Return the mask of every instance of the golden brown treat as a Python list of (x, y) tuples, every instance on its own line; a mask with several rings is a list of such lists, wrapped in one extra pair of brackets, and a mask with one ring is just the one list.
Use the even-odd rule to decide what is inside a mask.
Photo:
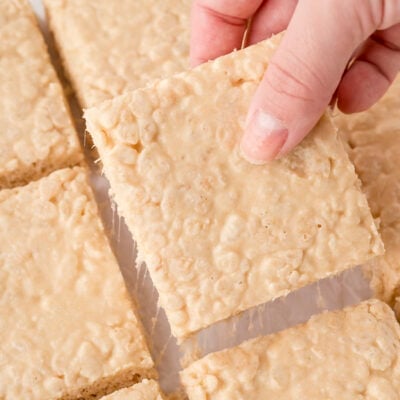
[(395, 300), (394, 310), (397, 318), (399, 321), (400, 323), (400, 297), (397, 297)]
[(70, 117), (61, 87), (50, 61), (45, 44), (27, 0), (0, 0), (0, 188), (17, 186), (39, 178), (57, 169), (74, 165), (82, 161), (82, 154), (79, 142)]
[(154, 376), (153, 364), (117, 264), (109, 246), (97, 213), (97, 208), (83, 168), (75, 167), (54, 172), (46, 177), (20, 188), (0, 190), (0, 400), (28, 399), (32, 400), (92, 398), (133, 383), (141, 376), (150, 377)]
[(351, 159), (362, 182), (362, 188), (366, 195), (373, 215), (379, 221), (379, 229), (385, 248), (385, 254), (366, 266), (365, 270), (372, 279), (372, 285), (376, 296), (393, 305), (394, 298), (400, 289), (400, 75), (387, 93), (376, 105), (366, 112), (350, 115), (338, 114), (334, 119), (348, 144), (348, 151)]
[(157, 383), (153, 380), (148, 380), (146, 379), (141, 382), (131, 387), (122, 389), (111, 394), (101, 398), (101, 400), (162, 400), (163, 398)]
[(139, 258), (146, 262), (175, 335), (179, 338), (238, 312), (280, 296), (314, 281), (339, 272), (382, 253), (382, 246), (365, 198), (359, 190), (359, 181), (338, 137), (327, 118), (323, 118), (306, 140), (289, 156), (265, 166), (253, 166), (239, 156), (238, 146), (250, 100), (265, 70), (267, 61), (274, 50), (278, 39), (274, 39), (224, 57), (193, 70), (155, 83), (147, 88), (128, 93), (85, 112), (88, 128), (98, 149), (117, 204), (138, 244)]
[(87, 107), (120, 94), (127, 90), (144, 86), (150, 81), (179, 72), (188, 67), (189, 41), (189, 18), (190, 0), (120, 0), (116, 1), (104, 0), (44, 0), (51, 29), (54, 35), (68, 75), (83, 107)]
[(391, 309), (385, 304), (377, 300), (372, 300), (337, 312), (328, 312), (311, 318), (308, 323), (288, 329), (279, 333), (246, 342), (235, 348), (209, 355), (193, 364), (182, 372), (181, 378), (191, 400), (243, 400), (247, 399), (290, 400), (306, 399), (311, 400), (333, 399), (348, 400), (399, 400), (400, 386), (400, 328)]

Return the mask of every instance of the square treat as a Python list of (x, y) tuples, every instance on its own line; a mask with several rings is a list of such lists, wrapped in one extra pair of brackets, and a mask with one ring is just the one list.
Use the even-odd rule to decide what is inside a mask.
[(103, 230), (91, 189), (87, 183), (85, 170), (80, 167), (55, 171), (46, 177), (20, 188), (0, 190), (0, 396), (1, 400), (89, 399), (133, 383), (142, 376), (154, 377), (153, 364), (117, 264)]
[(392, 304), (395, 296), (400, 293), (400, 152), (400, 75), (387, 93), (376, 105), (366, 112), (350, 115), (339, 114), (335, 117), (335, 121), (348, 144), (348, 151), (351, 159), (362, 182), (362, 188), (366, 195), (373, 215), (379, 221), (379, 229), (385, 248), (385, 254), (367, 265), (365, 270), (372, 279), (372, 285), (376, 296)]
[(78, 164), (83, 158), (78, 138), (73, 126), (61, 87), (50, 61), (47, 49), (27, 0), (0, 0), (0, 188), (17, 186), (39, 178), (57, 169)]
[(385, 304), (377, 300), (372, 300), (351, 308), (336, 312), (329, 312), (313, 317), (308, 323), (288, 329), (279, 333), (249, 341), (229, 350), (211, 354), (191, 365), (180, 374), (190, 400), (230, 400), (257, 399), (280, 400), (298, 399), (317, 400), (328, 399), (353, 400), (357, 399), (382, 400), (394, 400), (399, 398), (400, 388), (400, 328), (391, 309)]
[(147, 88), (128, 93), (86, 111), (88, 128), (98, 149), (117, 204), (138, 244), (139, 259), (146, 262), (175, 335), (181, 338), (194, 331), (256, 305), (286, 294), (290, 291), (363, 262), (382, 252), (382, 245), (364, 196), (359, 189), (359, 182), (342, 144), (328, 119), (323, 118), (304, 142), (287, 157), (264, 166), (251, 165), (239, 156), (238, 143), (243, 131), (248, 106), (277, 43), (276, 38), (231, 54), (195, 69), (155, 83)]
[(111, 394), (101, 398), (101, 400), (162, 400), (163, 398), (159, 388), (157, 382), (153, 380), (149, 380), (145, 379), (140, 383), (130, 387), (122, 389)]
[(189, 20), (190, 0), (84, 0), (44, 0), (50, 26), (63, 60), (65, 68), (82, 106), (87, 107), (118, 95), (127, 90), (144, 86), (150, 81), (179, 72), (188, 67), (189, 43)]

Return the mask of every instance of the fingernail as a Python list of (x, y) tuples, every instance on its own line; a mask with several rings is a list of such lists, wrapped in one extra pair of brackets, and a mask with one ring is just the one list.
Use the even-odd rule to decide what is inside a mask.
[(252, 164), (262, 165), (276, 158), (286, 141), (288, 136), (288, 130), (281, 121), (259, 109), (257, 109), (250, 118), (246, 127), (245, 132), (242, 138), (240, 147), (243, 157)]

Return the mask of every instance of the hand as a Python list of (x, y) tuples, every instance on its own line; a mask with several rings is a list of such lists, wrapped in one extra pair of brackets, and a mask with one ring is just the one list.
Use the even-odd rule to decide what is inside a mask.
[(240, 46), (248, 18), (252, 18), (252, 27), (249, 38), (250, 45), (288, 28), (250, 105), (246, 129), (241, 142), (242, 153), (250, 162), (261, 164), (287, 153), (303, 139), (317, 122), (336, 92), (339, 109), (347, 113), (363, 111), (375, 103), (386, 91), (400, 69), (400, 0), (212, 0), (194, 0), (192, 11), (191, 64), (195, 65), (227, 53)]

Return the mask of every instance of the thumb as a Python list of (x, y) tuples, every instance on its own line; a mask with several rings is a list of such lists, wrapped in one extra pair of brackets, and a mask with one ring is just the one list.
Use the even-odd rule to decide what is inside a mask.
[[(300, 0), (280, 46), (277, 50), (253, 99), (248, 113), (246, 129), (241, 142), (242, 155), (251, 163), (262, 164), (287, 153), (302, 140), (318, 121), (334, 94), (348, 62), (356, 48), (375, 30), (375, 22), (367, 5), (369, 1), (361, 0), (334, 1)], [(360, 8), (360, 1), (364, 4)]]

